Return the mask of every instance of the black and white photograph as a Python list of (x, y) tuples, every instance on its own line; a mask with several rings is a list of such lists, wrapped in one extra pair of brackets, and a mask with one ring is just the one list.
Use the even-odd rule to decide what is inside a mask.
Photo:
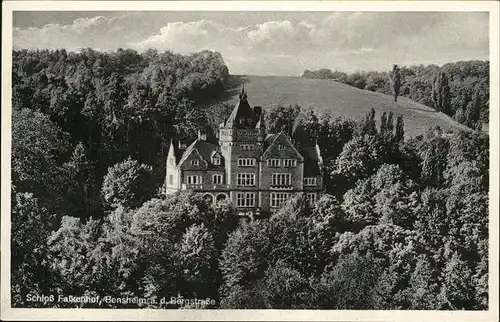
[(360, 3), (302, 2), (286, 8), (286, 2), (180, 3), (157, 2), (141, 7), (140, 2), (81, 3), (73, 10), (70, 2), (24, 4), (4, 1), (3, 23), (10, 28), (2, 43), (2, 123), (2, 319), (41, 314), (46, 318), (64, 312), (66, 318), (89, 314), (95, 319), (113, 319), (113, 311), (128, 317), (179, 319), (219, 319), (256, 320), (281, 311), (274, 319), (306, 320), (323, 314), (324, 320), (397, 320), (436, 315), (442, 320), (498, 321), (498, 86), (498, 2), (467, 2), (418, 7), (417, 2), (381, 2), (383, 10)]

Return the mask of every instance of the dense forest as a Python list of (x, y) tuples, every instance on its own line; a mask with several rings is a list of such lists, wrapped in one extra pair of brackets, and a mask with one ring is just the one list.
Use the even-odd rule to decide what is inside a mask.
[[(12, 303), (13, 307), (129, 307), (177, 308), (185, 305), (160, 303), (159, 298), (215, 299), (207, 308), (417, 309), (488, 309), (488, 227), (489, 135), (475, 130), (445, 133), (436, 127), (415, 138), (404, 137), (404, 118), (388, 112), (378, 116), (370, 109), (362, 120), (334, 118), (295, 106), (276, 106), (265, 111), (266, 128), (272, 133), (285, 129), (298, 146), (318, 142), (323, 155), (326, 187), (323, 197), (313, 207), (298, 193), (272, 216), (252, 221), (239, 219), (233, 206), (225, 200), (214, 205), (190, 191), (165, 196), (160, 190), (168, 145), (173, 135), (189, 140), (202, 125), (216, 130), (217, 116), (223, 117), (229, 107), (216, 103), (226, 84), (228, 71), (219, 53), (203, 52), (187, 56), (149, 51), (141, 54), (123, 49), (110, 54), (87, 50), (75, 54), (62, 51), (14, 51), (12, 130), (12, 246)], [(144, 304), (31, 302), (27, 294), (89, 296), (136, 297), (154, 300)]]
[(61, 131), (69, 134), (67, 140), (61, 138), (61, 149), (65, 148), (64, 144), (75, 146), (80, 142), (84, 145), (91, 161), (96, 161), (98, 177), (104, 175), (108, 167), (129, 156), (146, 163), (158, 166), (163, 163), (172, 136), (182, 140), (195, 138), (197, 129), (207, 124), (207, 120), (212, 120), (198, 103), (216, 100), (220, 97), (229, 74), (221, 54), (205, 51), (186, 56), (169, 52), (159, 53), (154, 49), (141, 54), (131, 50), (119, 50), (113, 53), (103, 53), (89, 49), (76, 53), (63, 50), (49, 51), (13, 51), (13, 109), (15, 113), (29, 113), (23, 109), (30, 110), (34, 115), (26, 123), (45, 116)]
[[(400, 95), (407, 97), (415, 101), (437, 109), (452, 117), (458, 122), (472, 128), (479, 127), (478, 123), (488, 123), (489, 117), (489, 61), (461, 61), (445, 64), (441, 67), (434, 65), (403, 66), (398, 68), (401, 79)], [(393, 95), (392, 71), (382, 72), (358, 72), (349, 74), (338, 71), (332, 71), (326, 68), (313, 71), (307, 70), (301, 76), (305, 78), (330, 79), (362, 89)], [(443, 98), (447, 106), (443, 108), (434, 97), (441, 89), (444, 93)]]

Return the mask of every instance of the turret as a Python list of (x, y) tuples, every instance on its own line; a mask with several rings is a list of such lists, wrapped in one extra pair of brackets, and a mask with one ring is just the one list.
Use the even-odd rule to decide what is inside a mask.
[(227, 128), (237, 128), (239, 129), (252, 128), (254, 124), (254, 117), (253, 112), (249, 104), (247, 99), (247, 95), (244, 90), (243, 86), (241, 92), (239, 95), (239, 99), (232, 111), (230, 115), (226, 121), (225, 126)]

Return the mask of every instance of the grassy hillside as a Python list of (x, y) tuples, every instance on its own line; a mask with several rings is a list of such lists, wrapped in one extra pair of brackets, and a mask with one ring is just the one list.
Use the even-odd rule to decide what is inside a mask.
[(398, 102), (394, 103), (392, 96), (358, 89), (344, 84), (337, 83), (331, 80), (309, 79), (294, 77), (256, 76), (239, 76), (235, 75), (230, 77), (230, 89), (226, 91), (224, 101), (234, 104), (238, 98), (238, 94), (243, 83), (248, 94), (248, 99), (251, 106), (261, 106), (265, 109), (277, 105), (290, 105), (297, 104), (306, 109), (311, 108), (320, 112), (327, 112), (335, 117), (339, 116), (355, 120), (365, 116), (370, 109), (374, 107), (378, 120), (384, 111), (388, 112), (392, 111), (396, 116), (403, 115), (405, 124), (405, 136), (414, 136), (425, 132), (429, 127), (438, 125), (444, 130), (468, 129), (466, 127), (456, 122), (448, 116), (424, 105), (415, 102), (403, 97), (398, 98)]

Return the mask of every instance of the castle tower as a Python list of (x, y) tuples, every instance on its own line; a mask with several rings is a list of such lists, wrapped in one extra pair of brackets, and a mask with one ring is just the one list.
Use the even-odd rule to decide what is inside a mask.
[(222, 153), (226, 161), (226, 172), (227, 184), (236, 191), (230, 197), (235, 204), (237, 204), (236, 196), (242, 192), (255, 190), (258, 185), (258, 178), (259, 158), (263, 141), (265, 137), (264, 121), (262, 119), (262, 111), (260, 107), (251, 108), (243, 86), (239, 98), (227, 120), (220, 125), (219, 134), (219, 141)]

